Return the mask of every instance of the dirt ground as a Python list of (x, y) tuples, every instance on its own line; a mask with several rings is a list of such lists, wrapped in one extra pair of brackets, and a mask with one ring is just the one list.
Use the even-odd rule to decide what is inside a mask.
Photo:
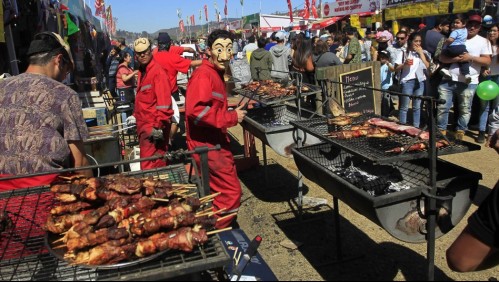
[[(243, 188), (242, 206), (239, 213), (238, 222), (250, 239), (260, 234), (263, 238), (259, 251), (279, 280), (331, 280), (335, 281), (352, 280), (387, 280), (406, 281), (427, 279), (427, 243), (415, 244), (402, 242), (374, 223), (339, 200), (340, 228), (341, 249), (337, 249), (332, 195), (316, 184), (304, 178), (304, 196), (328, 200), (327, 204), (307, 210), (300, 222), (293, 199), (297, 196), (297, 168), (293, 159), (277, 155), (271, 148), (267, 147), (267, 175), (262, 165), (239, 173)], [(464, 227), (470, 214), (477, 209), (476, 205), (495, 184), (498, 179), (499, 156), (492, 149), (483, 147), (481, 151), (445, 156), (443, 159), (474, 171), (482, 173), (483, 177), (473, 204), (459, 224), (448, 233), (436, 240), (435, 253), (435, 280), (464, 280), (469, 281), (499, 279), (499, 268), (464, 274), (451, 271), (446, 265), (445, 252)], [(238, 126), (229, 130), (237, 144), (243, 144), (242, 128)], [(262, 162), (262, 145), (260, 140), (256, 139), (256, 146), (260, 160)], [(298, 247), (294, 248), (283, 243), (293, 241)], [(467, 136), (465, 140), (473, 143), (473, 136)], [(339, 263), (336, 255), (342, 252), (342, 258)], [(238, 146), (236, 153), (242, 153), (242, 146)]]

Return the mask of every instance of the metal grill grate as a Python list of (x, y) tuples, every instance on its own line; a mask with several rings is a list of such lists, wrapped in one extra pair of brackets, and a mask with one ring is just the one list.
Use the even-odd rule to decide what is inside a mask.
[[(14, 190), (0, 194), (0, 212), (5, 211), (15, 228), (10, 228), (0, 233), (0, 281), (32, 280), (103, 280), (164, 279), (223, 266), (231, 262), (218, 237), (213, 235), (204, 246), (191, 253), (185, 253), (177, 251), (168, 252), (156, 260), (135, 266), (110, 270), (88, 269), (80, 267), (71, 266), (49, 254), (44, 242), (45, 232), (42, 227), (46, 221), (49, 210), (53, 206), (54, 200), (48, 186)], [(127, 173), (136, 176), (161, 176), (168, 175), (168, 179), (174, 183), (187, 183), (188, 175), (183, 164), (141, 172)]]
[[(322, 144), (296, 149), (301, 153), (305, 155), (310, 160), (327, 169), (333, 173), (344, 179), (359, 189), (364, 190), (373, 196), (378, 196), (409, 189), (416, 188), (426, 185), (430, 174), (426, 161), (415, 160), (410, 162), (397, 162), (390, 165), (375, 164), (365, 161), (364, 159), (341, 150), (330, 144)], [(377, 179), (367, 179), (364, 177), (359, 177), (360, 173), (375, 176)], [(358, 172), (354, 175), (353, 176), (353, 172)]]
[[(234, 89), (233, 91), (238, 94), (251, 99), (260, 103), (267, 105), (267, 106), (276, 104), (280, 104), (284, 102), (294, 100), (298, 98), (298, 94), (276, 97), (272, 97), (258, 94), (253, 91), (246, 89)], [(303, 85), (308, 87), (310, 90), (306, 92), (302, 92), (300, 95), (303, 97), (314, 95), (322, 92), (321, 88), (317, 86), (303, 83)]]
[[(287, 105), (275, 105), (248, 110), (247, 117), (257, 123), (266, 128), (270, 128), (290, 125), (290, 122), (298, 120), (298, 110), (295, 106)], [(313, 113), (303, 109), (301, 111), (302, 118), (308, 118), (313, 115)]]
[[(335, 145), (352, 154), (360, 156), (373, 162), (382, 163), (390, 163), (407, 160), (423, 158), (427, 157), (428, 153), (426, 151), (398, 153), (387, 153), (386, 151), (399, 147), (404, 147), (413, 143), (413, 137), (401, 135), (397, 134), (387, 138), (372, 138), (362, 137), (343, 140), (330, 138), (326, 136), (330, 131), (326, 118), (320, 117), (307, 120), (295, 121), (289, 123), (306, 132), (324, 141)], [(451, 140), (450, 146), (438, 149), (438, 155), (443, 155), (459, 153), (477, 150), (480, 150), (480, 146), (467, 142), (455, 140)], [(361, 124), (373, 116), (363, 116), (354, 120), (353, 124)], [(331, 130), (345, 130), (349, 127), (339, 127)]]

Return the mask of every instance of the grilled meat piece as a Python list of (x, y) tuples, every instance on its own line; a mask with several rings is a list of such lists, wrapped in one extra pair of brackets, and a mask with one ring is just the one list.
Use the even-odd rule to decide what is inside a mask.
[(59, 215), (71, 213), (74, 213), (88, 208), (91, 207), (91, 204), (84, 202), (74, 202), (76, 203), (72, 203), (65, 205), (58, 206), (51, 209), (50, 213), (53, 215)]
[(78, 199), (74, 194), (64, 193), (56, 193), (55, 196), (55, 198), (59, 201), (63, 203), (72, 203), (77, 201)]
[(68, 215), (56, 216), (58, 217), (50, 216), (47, 219), (47, 221), (45, 226), (48, 231), (49, 231), (56, 234), (60, 234), (67, 231), (74, 225), (79, 222), (83, 221), (85, 216), (81, 214), (66, 214)]
[(73, 252), (88, 247), (96, 246), (97, 245), (102, 244), (110, 240), (117, 240), (125, 238), (128, 238), (129, 234), (125, 228), (104, 228), (106, 229), (101, 229), (94, 232), (87, 233), (83, 234), (79, 237), (75, 238), (72, 238), (68, 240), (66, 245), (69, 252)]
[(69, 252), (65, 254), (64, 258), (70, 261), (74, 264), (101, 265), (111, 264), (130, 258), (136, 248), (135, 244), (130, 244), (127, 239), (121, 239), (119, 240), (115, 240), (109, 241), (93, 248), (88, 251), (80, 252), (76, 254)]

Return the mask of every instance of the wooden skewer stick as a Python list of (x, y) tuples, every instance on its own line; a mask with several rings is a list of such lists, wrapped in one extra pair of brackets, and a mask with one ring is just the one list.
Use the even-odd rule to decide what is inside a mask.
[(235, 265), (239, 265), (239, 263), (241, 256), (243, 252), (241, 252), (243, 251), (239, 252), (235, 263), (237, 264)]
[(221, 220), (223, 220), (227, 218), (229, 218), (233, 216), (237, 215), (237, 212), (230, 214), (223, 217), (218, 218), (217, 221), (217, 222)]
[(222, 193), (220, 192), (214, 194), (207, 196), (206, 196), (202, 198), (200, 198), (201, 203), (202, 202), (205, 202), (216, 197)]
[(65, 236), (61, 238), (52, 242), (53, 244), (61, 242), (65, 240), (67, 238)]
[[(237, 252), (238, 252), (238, 248), (237, 246), (233, 256), (233, 260), (237, 259), (236, 258)], [(236, 264), (237, 266), (237, 263)]]
[(195, 193), (192, 193), (184, 196), (184, 198), (191, 197), (193, 197), (197, 195), (196, 191)]
[(232, 229), (232, 227), (228, 227), (228, 228), (221, 229), (212, 231), (205, 233), (209, 236), (210, 235), (212, 235)]
[(197, 185), (195, 184), (180, 184), (176, 183), (171, 185), (173, 186), (171, 187), (186, 187), (193, 188), (197, 188)]
[(196, 215), (203, 214), (207, 213), (212, 212), (212, 208), (210, 207), (206, 209), (198, 212), (197, 211)]
[(160, 202), (168, 202), (171, 200), (166, 199), (156, 198), (149, 198), (152, 200)]
[(53, 249), (60, 249), (68, 247), (64, 244), (62, 245), (61, 245), (53, 247)]
[(215, 212), (211, 211), (207, 212), (208, 213), (204, 213), (197, 215), (196, 213), (196, 217), (208, 216), (212, 216), (216, 214), (220, 213), (226, 210), (226, 208), (222, 208), (224, 209), (221, 209)]

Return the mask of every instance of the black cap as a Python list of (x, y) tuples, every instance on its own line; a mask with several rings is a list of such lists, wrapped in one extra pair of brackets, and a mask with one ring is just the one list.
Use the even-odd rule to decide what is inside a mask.
[(167, 44), (171, 43), (171, 39), (168, 33), (164, 32), (160, 32), (158, 35), (158, 36), (157, 40), (159, 44)]
[(65, 55), (69, 60), (73, 68), (74, 62), (71, 53), (69, 45), (63, 40), (61, 36), (55, 33), (51, 32), (43, 32), (35, 35), (33, 40), (30, 44), (27, 54), (28, 57), (38, 54), (43, 53), (47, 53), (54, 50), (59, 49), (64, 50)]

